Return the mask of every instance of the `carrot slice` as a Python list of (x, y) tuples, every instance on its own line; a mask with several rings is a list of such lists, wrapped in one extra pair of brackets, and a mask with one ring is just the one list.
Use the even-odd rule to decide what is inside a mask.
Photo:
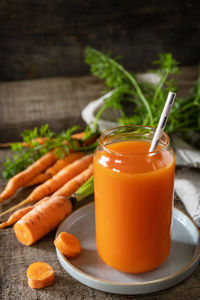
[(78, 255), (81, 251), (81, 246), (79, 240), (73, 235), (69, 233), (65, 232), (61, 232), (54, 241), (54, 245), (58, 248), (61, 253), (67, 257), (74, 257)]
[(28, 283), (31, 288), (34, 289), (38, 289), (49, 286), (53, 284), (55, 280), (54, 278), (47, 280), (44, 282), (40, 283), (36, 282), (38, 283), (31, 281), (33, 280), (28, 279)]
[(45, 287), (53, 284), (55, 280), (54, 272), (52, 267), (48, 264), (44, 262), (35, 262), (30, 265), (27, 271), (28, 283), (31, 288), (37, 289)]

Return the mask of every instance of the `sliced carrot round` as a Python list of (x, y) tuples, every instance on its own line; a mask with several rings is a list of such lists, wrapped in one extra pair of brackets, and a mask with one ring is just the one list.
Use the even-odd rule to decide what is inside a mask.
[(32, 288), (37, 289), (45, 287), (53, 284), (55, 280), (54, 272), (51, 266), (48, 264), (44, 262), (35, 262), (30, 265), (27, 271), (28, 281), (29, 286)]
[(43, 288), (49, 286), (53, 284), (55, 280), (55, 279), (54, 275), (51, 279), (40, 282), (38, 281), (33, 281), (29, 279), (28, 278), (28, 283), (31, 288), (34, 289), (38, 289)]
[(32, 229), (31, 231), (32, 224), (30, 224), (30, 222), (25, 224), (21, 218), (14, 226), (14, 230), (18, 240), (23, 244), (28, 246), (32, 244), (34, 241), (34, 233)]
[(54, 241), (54, 245), (58, 248), (61, 253), (67, 257), (74, 257), (78, 255), (81, 251), (81, 246), (79, 240), (73, 235), (69, 233), (65, 232), (61, 232)]

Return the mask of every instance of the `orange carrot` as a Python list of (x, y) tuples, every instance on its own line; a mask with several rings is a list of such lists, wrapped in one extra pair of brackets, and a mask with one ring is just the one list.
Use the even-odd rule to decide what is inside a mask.
[[(83, 145), (88, 146), (86, 145), (91, 145), (93, 143), (97, 140), (97, 136), (93, 136), (89, 138), (83, 142)], [(85, 132), (79, 132), (81, 133), (77, 133), (73, 135), (73, 138), (81, 141), (84, 137), (85, 136)]]
[(40, 205), (42, 203), (47, 201), (50, 197), (46, 197), (44, 198), (33, 205), (29, 206), (19, 209), (12, 214), (8, 219), (7, 221), (0, 223), (0, 229), (2, 229), (7, 227), (15, 223), (22, 218), (22, 217), (36, 206)]
[(28, 283), (31, 288), (35, 289), (39, 289), (44, 287), (49, 286), (53, 284), (55, 280), (54, 272), (51, 266), (48, 264), (44, 262), (35, 262), (30, 265), (27, 271)]
[(71, 213), (72, 209), (71, 202), (67, 198), (58, 196), (57, 197), (53, 197), (46, 201), (35, 207), (29, 212), (20, 219), (14, 226), (14, 230), (18, 241), (27, 246), (32, 244), (44, 236), (52, 230), (55, 229), (64, 218)]
[(85, 154), (82, 152), (73, 152), (75, 153), (71, 153), (63, 159), (60, 159), (56, 161), (54, 165), (48, 168), (45, 172), (45, 174), (47, 174), (51, 176), (52, 177), (56, 174), (62, 169), (66, 166), (70, 164), (80, 158), (84, 156)]
[(33, 208), (41, 204), (42, 203), (43, 203), (50, 199), (50, 197), (46, 197), (37, 202), (33, 205), (32, 206)]
[(45, 173), (40, 173), (42, 174), (39, 174), (23, 186), (25, 188), (40, 184), (46, 181), (51, 178), (51, 176)]
[(56, 155), (53, 151), (47, 153), (30, 166), (25, 170), (19, 173), (10, 179), (4, 190), (0, 195), (0, 202), (12, 196), (18, 189), (24, 185), (38, 174), (45, 170), (46, 169), (51, 165), (58, 159)]
[(68, 156), (63, 159), (58, 159), (53, 166), (49, 167), (45, 172), (38, 175), (26, 184), (24, 187), (30, 187), (30, 186), (42, 183), (46, 181), (52, 177), (56, 174), (62, 169), (66, 166), (78, 159), (85, 155), (84, 154), (83, 152), (73, 152), (75, 153), (70, 153)]
[(45, 280), (35, 281), (28, 279), (28, 284), (30, 288), (35, 289), (40, 289), (54, 284), (55, 280), (55, 277), (53, 276)]
[(75, 139), (80, 140), (84, 137), (85, 133), (86, 132), (78, 132), (80, 133), (76, 133), (72, 135), (72, 138)]
[(61, 232), (54, 241), (54, 244), (58, 249), (61, 253), (67, 257), (76, 257), (81, 251), (81, 246), (79, 240), (73, 235), (69, 233), (65, 232)]
[[(80, 140), (84, 137), (85, 133), (86, 132), (79, 132), (81, 133), (76, 133), (72, 135), (72, 138), (76, 140)], [(36, 142), (38, 142), (40, 144), (44, 144), (47, 139), (48, 138), (44, 137), (42, 138), (36, 138), (31, 141)], [(30, 143), (23, 142), (21, 143), (23, 147), (29, 147), (30, 145)], [(64, 141), (63, 143), (68, 144), (68, 141)], [(51, 139), (54, 140), (56, 139)]]
[[(10, 146), (14, 143), (19, 143), (24, 147), (30, 147), (31, 144), (26, 142), (10, 142), (6, 143), (0, 143), (0, 148), (7, 148), (12, 147)], [(36, 138), (31, 141), (36, 142), (38, 142), (39, 145), (44, 144), (44, 143), (46, 139), (47, 138)]]
[(80, 158), (64, 168), (54, 176), (53, 177), (42, 184), (35, 189), (33, 191), (29, 196), (29, 197), (24, 200), (16, 205), (1, 213), (0, 217), (26, 204), (34, 202), (39, 200), (46, 196), (50, 195), (61, 187), (69, 180), (87, 168), (92, 161), (93, 160), (93, 156), (94, 155), (90, 154)]
[[(91, 164), (88, 169), (85, 170), (81, 173), (67, 182), (64, 186), (55, 193), (54, 193), (52, 197), (57, 196), (62, 196), (67, 197), (71, 195), (81, 186), (86, 182), (93, 173), (93, 168)], [(1, 224), (0, 225), (0, 229), (10, 225), (13, 224), (20, 219), (23, 215), (20, 216), (20, 211), (23, 211), (23, 209), (19, 209), (12, 215), (11, 216), (7, 221)], [(31, 206), (29, 206), (30, 210), (44, 202), (45, 202), (51, 197), (46, 197), (41, 200), (35, 203), (35, 205)], [(12, 219), (11, 217), (17, 215), (18, 217), (18, 219)], [(8, 223), (10, 219), (11, 218), (12, 221), (12, 223), (11, 224), (11, 220), (9, 224)], [(25, 212), (24, 215), (29, 211)], [(5, 225), (2, 224), (6, 223), (5, 224)], [(18, 214), (19, 211), (19, 216)]]
[[(36, 138), (32, 140), (32, 142), (36, 142), (41, 145), (45, 143), (46, 139), (47, 138), (43, 137), (41, 138)], [(29, 142), (21, 142), (21, 145), (24, 147), (30, 147), (31, 145), (31, 143)]]
[(52, 195), (55, 196), (61, 196), (68, 197), (70, 196), (77, 191), (78, 188), (80, 187), (92, 176), (93, 172), (93, 165), (91, 164), (88, 168), (81, 173), (75, 177), (73, 178), (69, 181)]
[(20, 219), (27, 213), (31, 210), (32, 210), (32, 206), (28, 206), (23, 208), (22, 208), (13, 213), (8, 219), (8, 220), (0, 224), (0, 229), (2, 229), (11, 225), (18, 221)]
[(25, 201), (24, 204), (37, 201), (48, 195), (49, 195), (56, 191), (61, 187), (69, 180), (74, 177), (87, 168), (92, 161), (93, 159), (93, 155), (91, 154), (80, 158), (72, 163), (65, 167), (54, 176), (50, 179), (35, 189), (33, 191)]
[[(80, 140), (84, 137), (85, 133), (86, 132), (79, 132), (81, 133), (76, 133), (72, 135), (72, 138), (75, 139)], [(44, 144), (47, 138), (45, 137), (41, 137), (43, 138), (36, 138), (31, 141), (34, 142), (39, 142), (37, 143), (41, 145)], [(9, 142), (7, 143), (0, 143), (0, 148), (6, 148), (11, 147), (11, 144), (15, 143), (19, 143), (17, 142)], [(31, 143), (23, 142), (18, 142), (24, 147), (30, 147)], [(54, 140), (53, 138), (52, 140)]]

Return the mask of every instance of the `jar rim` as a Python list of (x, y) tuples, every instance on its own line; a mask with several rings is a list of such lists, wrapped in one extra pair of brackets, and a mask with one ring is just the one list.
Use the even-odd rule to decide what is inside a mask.
[(112, 131), (119, 129), (127, 128), (142, 128), (153, 131), (155, 134), (156, 128), (150, 126), (138, 125), (121, 125), (123, 126), (118, 126), (110, 128), (104, 131), (101, 135), (99, 139), (99, 143), (100, 147), (102, 147), (104, 151), (108, 152), (108, 153), (117, 155), (122, 156), (127, 155), (125, 156), (143, 155), (150, 156), (158, 154), (165, 150), (169, 146), (170, 142), (170, 139), (168, 135), (163, 131), (160, 140), (163, 136), (165, 138), (165, 142), (164, 145), (162, 145), (160, 149), (149, 152), (131, 153), (124, 153), (119, 151), (108, 149), (103, 143), (103, 141), (107, 135), (108, 136)]

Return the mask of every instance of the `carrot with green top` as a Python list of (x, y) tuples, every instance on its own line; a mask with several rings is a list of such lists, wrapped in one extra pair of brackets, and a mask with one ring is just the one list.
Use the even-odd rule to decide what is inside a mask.
[(54, 176), (53, 177), (42, 184), (35, 189), (33, 191), (29, 196), (29, 197), (24, 200), (18, 204), (14, 206), (0, 214), (0, 217), (26, 204), (38, 201), (44, 197), (52, 194), (62, 187), (66, 182), (82, 172), (83, 171), (88, 168), (88, 166), (92, 163), (93, 159), (93, 154), (89, 154), (80, 158), (64, 168)]

